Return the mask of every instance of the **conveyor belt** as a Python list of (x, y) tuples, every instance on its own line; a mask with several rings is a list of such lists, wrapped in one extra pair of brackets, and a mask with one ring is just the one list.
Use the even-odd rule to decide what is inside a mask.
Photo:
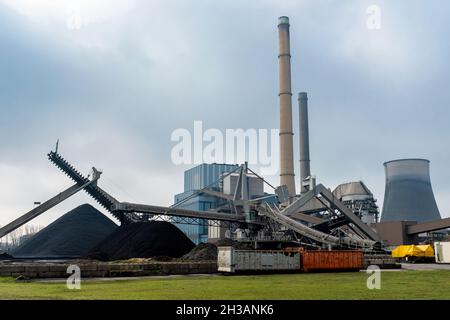
[(329, 234), (316, 230), (305, 225), (300, 222), (293, 219), (285, 215), (276, 208), (268, 204), (266, 206), (267, 209), (265, 213), (268, 217), (303, 236), (304, 236), (320, 243), (334, 245), (346, 245), (351, 247), (354, 246), (365, 248), (371, 248), (375, 243), (374, 241), (370, 240), (346, 237), (344, 238), (339, 238)]
[[(118, 211), (112, 210), (112, 206), (120, 202), (117, 200), (95, 184), (93, 184), (86, 187), (84, 190), (102, 206), (107, 210), (114, 216), (122, 222), (129, 223), (139, 221), (139, 217), (133, 213), (128, 213), (124, 214)], [(52, 151), (48, 155), (49, 160), (53, 163), (60, 169), (68, 176), (79, 185), (82, 185), (90, 181), (88, 178), (84, 176), (71, 165), (63, 158), (57, 153)]]
[(177, 208), (159, 206), (139, 204), (123, 202), (116, 204), (111, 208), (120, 212), (130, 213), (133, 212), (157, 215), (176, 216), (194, 218), (198, 218), (214, 220), (222, 221), (237, 222), (245, 222), (245, 215), (241, 215), (224, 213), (219, 213), (207, 211), (200, 211)]
[(23, 215), (13, 221), (4, 227), (0, 228), (0, 238), (1, 238), (12, 232), (42, 214), (81, 190), (91, 184), (97, 181), (92, 180), (92, 181), (87, 180), (89, 181), (84, 185), (80, 186), (77, 184), (74, 185), (47, 201)]
[(290, 205), (284, 209), (281, 213), (286, 216), (292, 216), (298, 212), (302, 212), (302, 209), (307, 203), (320, 195), (328, 204), (331, 208), (336, 209), (346, 217), (350, 223), (354, 225), (366, 236), (370, 239), (374, 241), (379, 241), (379, 238), (375, 231), (358, 217), (348, 208), (336, 197), (326, 188), (321, 184), (319, 184), (313, 189), (309, 191), (295, 201)]

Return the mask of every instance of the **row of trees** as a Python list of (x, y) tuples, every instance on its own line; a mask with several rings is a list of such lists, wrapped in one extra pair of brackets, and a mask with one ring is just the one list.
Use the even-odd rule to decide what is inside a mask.
[(25, 225), (15, 230), (4, 237), (0, 239), (0, 248), (13, 248), (19, 246), (24, 241), (44, 228), (42, 227), (44, 226), (36, 225)]

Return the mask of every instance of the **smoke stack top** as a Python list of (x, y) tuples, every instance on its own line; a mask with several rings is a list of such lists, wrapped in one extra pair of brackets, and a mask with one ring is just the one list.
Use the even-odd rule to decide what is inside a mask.
[(301, 100), (305, 100), (309, 99), (307, 97), (307, 93), (305, 92), (300, 92), (298, 96), (298, 99)]
[(289, 27), (289, 18), (286, 16), (282, 16), (278, 18), (278, 26), (283, 25), (288, 25)]

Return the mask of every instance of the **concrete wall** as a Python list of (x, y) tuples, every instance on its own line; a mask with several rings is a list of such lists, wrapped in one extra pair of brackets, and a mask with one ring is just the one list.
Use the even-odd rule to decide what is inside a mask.
[(389, 222), (384, 222), (372, 224), (370, 225), (375, 228), (375, 229), (380, 238), (384, 242), (386, 246), (396, 246), (406, 244), (413, 244), (417, 243), (417, 237), (413, 236), (409, 236), (406, 231), (408, 226), (418, 224), (414, 221), (391, 221)]
[(81, 277), (106, 277), (129, 276), (147, 276), (158, 275), (181, 274), (205, 274), (217, 272), (217, 262), (157, 262), (135, 263), (79, 263), (75, 262), (71, 263), (7, 263), (5, 262), (0, 265), (0, 276), (7, 277), (16, 277), (23, 276), (29, 278), (66, 278), (70, 275), (67, 273), (67, 269), (70, 264), (77, 264), (81, 270)]

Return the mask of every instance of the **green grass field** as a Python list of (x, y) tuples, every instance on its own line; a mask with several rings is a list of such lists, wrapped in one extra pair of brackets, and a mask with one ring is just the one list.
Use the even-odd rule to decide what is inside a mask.
[(0, 299), (176, 299), (275, 299), (446, 299), (450, 299), (450, 271), (419, 271), (385, 272), (381, 273), (381, 290), (367, 290), (366, 283), (368, 275), (364, 272), (350, 273), (331, 273), (234, 276), (197, 276), (132, 280), (106, 281), (90, 281), (82, 282), (81, 290), (67, 290), (65, 283), (19, 282), (9, 278), (0, 278)]

